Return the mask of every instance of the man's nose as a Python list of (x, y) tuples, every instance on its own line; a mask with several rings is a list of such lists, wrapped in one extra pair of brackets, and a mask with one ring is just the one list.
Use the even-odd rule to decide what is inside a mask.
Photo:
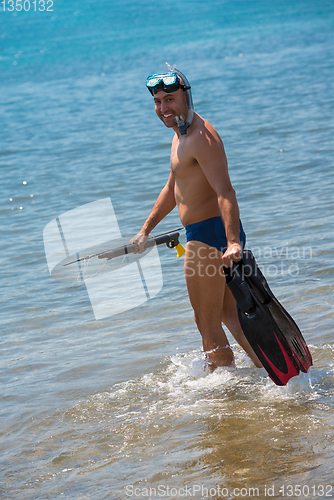
[(166, 103), (163, 101), (162, 100), (161, 107), (161, 112), (163, 112), (168, 109), (168, 103)]

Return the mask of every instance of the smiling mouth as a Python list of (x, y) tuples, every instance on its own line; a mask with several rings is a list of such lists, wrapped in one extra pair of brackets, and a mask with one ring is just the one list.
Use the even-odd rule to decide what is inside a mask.
[(173, 115), (172, 113), (168, 114), (162, 114), (162, 117), (165, 119), (171, 118)]

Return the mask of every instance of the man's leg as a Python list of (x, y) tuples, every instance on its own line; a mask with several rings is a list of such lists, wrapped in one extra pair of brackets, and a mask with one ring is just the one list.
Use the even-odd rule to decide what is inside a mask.
[(210, 361), (210, 365), (214, 368), (218, 366), (227, 366), (234, 365), (234, 357), (227, 338), (221, 324), (221, 320), (223, 313), (223, 308), (225, 289), (225, 279), (222, 266), (221, 253), (206, 244), (196, 241), (191, 241), (187, 243), (187, 248), (185, 260), (185, 274), (187, 287), (190, 301), (194, 311), (195, 319), (198, 328), (202, 336), (203, 347)]
[(211, 362), (212, 367), (234, 365), (234, 357), (221, 323), (223, 321), (235, 339), (247, 353), (258, 368), (262, 365), (247, 340), (241, 328), (234, 299), (226, 284), (222, 264), (221, 253), (206, 244), (196, 241), (189, 241), (187, 245), (187, 249), (185, 261), (185, 274), (189, 297), (194, 311), (196, 324), (202, 336), (203, 348)]

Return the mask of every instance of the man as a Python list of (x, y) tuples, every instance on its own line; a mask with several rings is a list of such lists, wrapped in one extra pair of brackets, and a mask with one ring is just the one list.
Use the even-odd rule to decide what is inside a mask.
[(180, 71), (169, 67), (170, 72), (162, 75), (154, 75), (148, 78), (146, 84), (154, 99), (155, 109), (157, 115), (167, 128), (171, 128), (175, 131), (171, 151), (171, 170), (168, 181), (162, 190), (149, 216), (140, 231), (131, 241), (139, 244), (139, 253), (144, 252), (144, 246), (152, 229), (177, 205), (181, 222), (185, 227), (187, 235), (187, 244), (185, 260), (185, 276), (189, 296), (194, 312), (196, 324), (202, 336), (203, 345), (210, 367), (234, 365), (234, 356), (222, 326), (222, 321), (236, 340), (248, 354), (256, 366), (262, 366), (243, 333), (239, 323), (235, 301), (226, 285), (222, 265), (229, 267), (241, 259), (241, 251), (245, 241), (245, 235), (239, 217), (239, 210), (235, 192), (231, 185), (223, 143), (218, 133), (209, 122), (193, 111), (192, 99), (189, 82)]

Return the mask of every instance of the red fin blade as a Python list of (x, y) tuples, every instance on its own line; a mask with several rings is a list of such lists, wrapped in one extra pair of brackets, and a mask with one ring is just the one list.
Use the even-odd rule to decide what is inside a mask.
[[(299, 369), (298, 371), (290, 358), (287, 354), (285, 350), (274, 332), (274, 334), (284, 356), (285, 361), (287, 366), (287, 372), (285, 373), (278, 369), (269, 359), (263, 351), (260, 346), (258, 346), (271, 368), (277, 377), (282, 383), (282, 385), (286, 385), (290, 378), (294, 377), (299, 375)], [(271, 377), (269, 373), (268, 374), (273, 381), (278, 385), (275, 380)]]
[[(307, 374), (309, 368), (313, 365), (313, 360), (307, 345), (305, 342), (297, 341), (293, 342), (294, 339), (287, 339), (293, 354), (294, 358), (302, 371)], [(290, 321), (290, 325), (294, 332), (297, 338), (300, 339), (300, 337), (298, 333)]]

